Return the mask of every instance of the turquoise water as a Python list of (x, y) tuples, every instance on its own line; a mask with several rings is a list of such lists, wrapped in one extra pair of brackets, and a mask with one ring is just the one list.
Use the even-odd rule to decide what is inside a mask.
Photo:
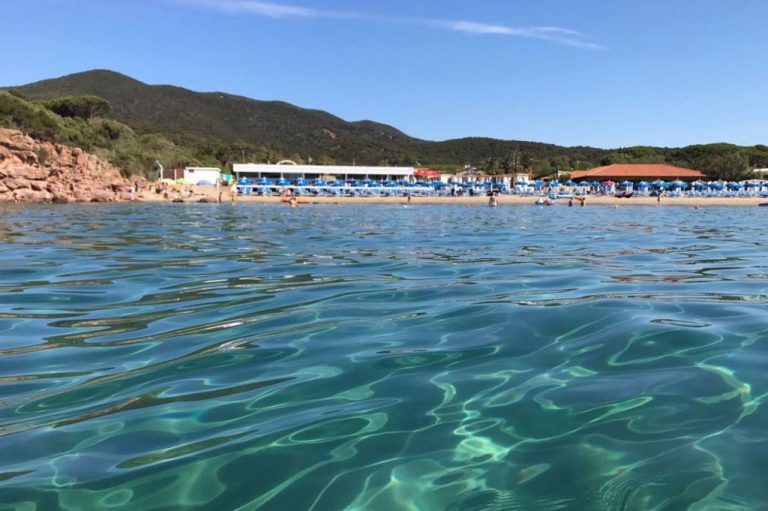
[(472, 510), (766, 510), (768, 499), (768, 414), (764, 401), (768, 391), (768, 229), (762, 208), (568, 207), (349, 206), (183, 205), (0, 207), (0, 509), (5, 510)]

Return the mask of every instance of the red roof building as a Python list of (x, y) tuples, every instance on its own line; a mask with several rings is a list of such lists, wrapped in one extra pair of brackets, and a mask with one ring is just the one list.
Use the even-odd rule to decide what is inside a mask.
[(669, 181), (673, 180), (694, 181), (707, 177), (700, 171), (664, 164), (612, 164), (614, 165), (603, 166), (584, 171), (576, 171), (571, 174), (570, 178), (575, 181), (582, 180), (612, 180), (621, 181), (660, 180)]
[(417, 177), (436, 178), (440, 178), (440, 173), (435, 170), (424, 168), (418, 168), (414, 171), (413, 175)]

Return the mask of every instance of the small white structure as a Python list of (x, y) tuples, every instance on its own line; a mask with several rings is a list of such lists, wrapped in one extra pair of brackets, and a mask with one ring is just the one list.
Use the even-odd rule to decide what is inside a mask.
[(197, 185), (204, 184), (215, 184), (220, 179), (221, 173), (220, 168), (204, 167), (188, 167), (184, 169), (184, 179), (187, 184)]

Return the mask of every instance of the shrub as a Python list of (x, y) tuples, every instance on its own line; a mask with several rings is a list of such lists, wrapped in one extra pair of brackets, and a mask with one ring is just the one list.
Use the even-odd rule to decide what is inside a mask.
[(105, 115), (111, 111), (111, 103), (105, 99), (94, 95), (86, 95), (82, 96), (71, 96), (60, 98), (40, 101), (39, 103), (53, 112), (63, 117), (72, 117), (88, 119)]
[(49, 154), (48, 150), (43, 147), (39, 146), (35, 148), (35, 150), (39, 165), (44, 166), (48, 160)]

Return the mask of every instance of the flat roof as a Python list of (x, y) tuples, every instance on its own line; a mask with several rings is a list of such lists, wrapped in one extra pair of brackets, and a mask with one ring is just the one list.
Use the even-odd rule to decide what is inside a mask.
[(334, 175), (378, 175), (401, 176), (413, 176), (415, 168), (411, 167), (356, 166), (320, 165), (289, 165), (257, 164), (249, 163), (247, 164), (233, 164), (233, 172), (238, 173), (305, 174)]

